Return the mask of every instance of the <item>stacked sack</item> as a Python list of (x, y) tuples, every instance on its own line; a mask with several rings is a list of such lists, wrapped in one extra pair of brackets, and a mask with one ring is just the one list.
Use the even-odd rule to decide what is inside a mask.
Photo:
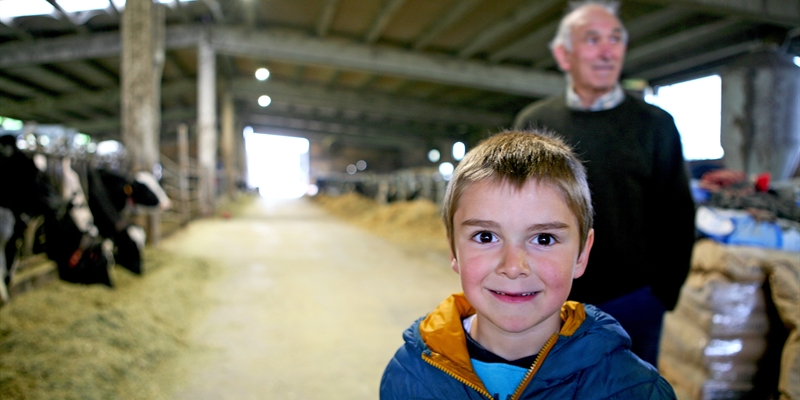
[(674, 311), (665, 316), (658, 367), (663, 376), (672, 384), (681, 399), (715, 400), (720, 399), (800, 399), (800, 293), (800, 255), (796, 253), (745, 247), (727, 246), (703, 239), (696, 244), (693, 255), (691, 271), (682, 289), (679, 301)]

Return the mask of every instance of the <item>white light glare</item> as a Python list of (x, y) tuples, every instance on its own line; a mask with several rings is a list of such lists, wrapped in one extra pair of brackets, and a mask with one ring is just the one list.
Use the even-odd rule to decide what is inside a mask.
[(243, 130), (243, 135), (249, 135), (254, 133), (254, 131), (252, 127), (250, 126), (246, 126)]
[(107, 141), (102, 141), (97, 144), (96, 151), (97, 155), (103, 155), (115, 153), (119, 151), (122, 147), (120, 142), (113, 140), (105, 140)]
[(55, 12), (55, 9), (52, 5), (45, 1), (15, 0), (3, 0), (2, 5), (0, 8), (0, 19), (7, 20), (22, 16), (41, 15), (49, 15)]
[(439, 168), (439, 172), (445, 180), (449, 181), (452, 177), (453, 171), (454, 171), (454, 167), (452, 163), (448, 162), (443, 162), (445, 163), (440, 164), (438, 170)]
[(799, 68), (800, 66), (800, 56), (795, 56), (793, 59), (794, 64), (798, 66)]
[(66, 12), (78, 12), (92, 10), (101, 10), (107, 8), (109, 4), (108, 0), (59, 0), (58, 3)]
[(357, 172), (357, 168), (356, 165), (352, 164), (350, 164), (346, 167), (346, 171), (349, 175), (353, 175)]
[(356, 164), (357, 169), (361, 171), (365, 170), (367, 168), (367, 164), (366, 161), (362, 160), (359, 160)]
[[(48, 2), (39, 0), (35, 1), (29, 0), (2, 0), (2, 5), (0, 8), (0, 20), (6, 22), (18, 17), (44, 15), (54, 15), (56, 11), (55, 7)], [(109, 6), (109, 0), (58, 0), (58, 4), (66, 13), (73, 13), (97, 10), (106, 10)], [(126, 1), (124, 0), (111, 0), (120, 11), (124, 10)], [(172, 4), (175, 0), (158, 0), (159, 3)], [(181, 2), (190, 2), (196, 0), (178, 0)]]
[(466, 152), (465, 145), (463, 142), (456, 142), (453, 146), (453, 148), (452, 152), (453, 156), (456, 161), (460, 161), (464, 157)]
[(309, 141), (304, 138), (280, 136), (257, 132), (245, 135), (245, 142), (248, 174), (247, 183), (249, 187), (257, 188), (262, 197), (277, 199), (298, 198), (306, 194), (309, 189), (308, 159)]
[(263, 95), (258, 98), (258, 104), (262, 107), (266, 107), (270, 105), (271, 104), (271, 100), (270, 96), (264, 95)]
[(259, 68), (255, 73), (255, 77), (260, 81), (264, 81), (268, 79), (270, 75), (270, 73), (268, 69), (264, 68)]
[(439, 151), (437, 149), (433, 149), (428, 152), (428, 158), (431, 162), (435, 162), (434, 163), (439, 161), (441, 156)]

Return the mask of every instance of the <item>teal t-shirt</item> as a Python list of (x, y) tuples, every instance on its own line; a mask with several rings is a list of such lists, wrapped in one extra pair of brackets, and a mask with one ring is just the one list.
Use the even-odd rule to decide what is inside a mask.
[(513, 394), (536, 359), (536, 354), (516, 360), (509, 361), (485, 349), (470, 336), (470, 329), (475, 316), (473, 315), (462, 321), (466, 333), (468, 350), (473, 368), (491, 395), (497, 400), (506, 400)]

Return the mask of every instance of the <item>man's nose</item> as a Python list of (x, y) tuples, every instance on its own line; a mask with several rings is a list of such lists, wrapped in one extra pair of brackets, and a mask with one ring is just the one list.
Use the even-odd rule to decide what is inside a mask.
[(609, 59), (613, 58), (616, 50), (616, 44), (611, 42), (605, 39), (601, 44), (600, 51), (600, 56), (604, 59)]
[(530, 275), (531, 269), (528, 258), (524, 249), (517, 245), (508, 244), (504, 246), (502, 259), (499, 264), (496, 272), (501, 275), (503, 275), (510, 279), (515, 279), (519, 277), (525, 277)]

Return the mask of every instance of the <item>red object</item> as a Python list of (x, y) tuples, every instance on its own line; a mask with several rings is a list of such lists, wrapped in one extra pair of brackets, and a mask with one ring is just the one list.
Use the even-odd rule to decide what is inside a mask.
[(769, 172), (765, 172), (760, 174), (756, 176), (755, 187), (757, 192), (767, 192), (770, 186), (771, 176)]
[(82, 251), (79, 247), (79, 249), (75, 250), (71, 256), (69, 260), (69, 264), (68, 264), (70, 268), (74, 268), (78, 263), (80, 260), (82, 256)]

